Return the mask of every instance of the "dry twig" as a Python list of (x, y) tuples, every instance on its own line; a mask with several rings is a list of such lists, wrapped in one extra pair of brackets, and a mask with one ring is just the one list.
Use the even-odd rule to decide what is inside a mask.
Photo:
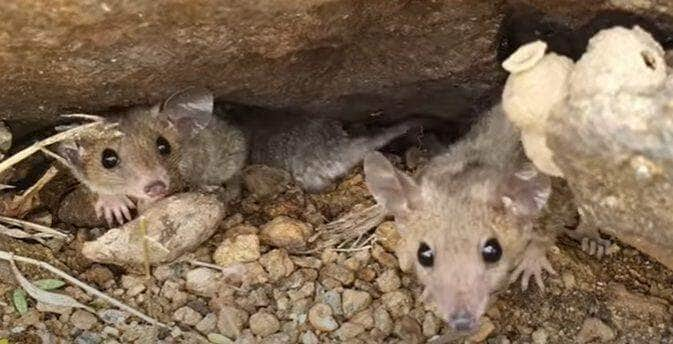
[(76, 286), (81, 288), (89, 293), (106, 301), (120, 309), (132, 314), (145, 321), (152, 324), (163, 327), (168, 327), (168, 326), (123, 303), (88, 285), (49, 264), (45, 262), (30, 258), (16, 255), (5, 251), (0, 251), (0, 259), (8, 261), (17, 261), (39, 266), (55, 274)]

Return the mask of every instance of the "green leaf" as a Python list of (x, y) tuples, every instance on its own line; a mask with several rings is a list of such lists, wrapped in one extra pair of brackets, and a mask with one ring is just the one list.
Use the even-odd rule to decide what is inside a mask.
[(52, 290), (60, 288), (65, 285), (65, 282), (60, 280), (54, 279), (41, 279), (43, 280), (38, 280), (33, 282), (34, 285), (43, 290)]
[(0, 338), (0, 344), (9, 344), (9, 340), (6, 338)]
[(22, 289), (15, 289), (12, 298), (13, 303), (17, 311), (22, 315), (27, 313), (28, 311), (28, 306), (26, 296), (26, 292)]

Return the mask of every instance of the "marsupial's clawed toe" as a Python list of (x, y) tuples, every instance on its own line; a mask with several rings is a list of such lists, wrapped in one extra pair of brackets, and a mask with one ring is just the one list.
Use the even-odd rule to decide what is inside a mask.
[(98, 199), (95, 204), (95, 211), (98, 218), (105, 218), (108, 226), (112, 227), (116, 221), (117, 224), (121, 225), (128, 221), (131, 221), (132, 217), (131, 213), (131, 209), (135, 208), (135, 204), (126, 195), (99, 195)]
[(521, 287), (524, 292), (528, 288), (531, 277), (533, 277), (540, 290), (544, 291), (543, 275), (544, 271), (552, 275), (556, 275), (557, 273), (553, 268), (546, 256), (545, 249), (539, 245), (531, 245), (532, 247), (528, 248), (521, 261), (512, 273), (510, 283), (516, 281), (521, 275)]

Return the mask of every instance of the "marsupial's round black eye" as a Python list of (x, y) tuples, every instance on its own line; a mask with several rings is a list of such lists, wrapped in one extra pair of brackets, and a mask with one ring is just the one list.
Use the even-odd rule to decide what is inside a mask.
[(429, 267), (433, 266), (434, 262), (434, 253), (430, 247), (425, 243), (421, 242), (418, 249), (417, 253), (417, 257), (420, 264), (425, 267)]
[(101, 162), (103, 167), (107, 169), (111, 169), (119, 164), (119, 158), (115, 150), (107, 148), (103, 150), (102, 154), (102, 158)]
[(497, 239), (493, 238), (488, 239), (481, 250), (482, 256), (485, 262), (490, 263), (494, 263), (500, 260), (502, 253), (502, 249)]
[(159, 136), (156, 141), (157, 148), (160, 155), (166, 155), (170, 154), (171, 150), (171, 148), (170, 144), (163, 136)]

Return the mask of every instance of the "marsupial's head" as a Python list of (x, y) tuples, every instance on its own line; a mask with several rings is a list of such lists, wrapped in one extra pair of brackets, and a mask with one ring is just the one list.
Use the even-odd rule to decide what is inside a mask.
[(475, 330), (492, 294), (504, 285), (527, 244), (526, 231), (530, 231), (534, 217), (544, 207), (550, 192), (549, 179), (530, 166), (523, 166), (521, 170), (505, 173), (477, 165), (450, 169), (428, 167), (417, 181), (393, 166), (381, 153), (368, 154), (364, 162), (366, 184), (378, 203), (383, 205), (388, 213), (394, 215), (397, 226), (404, 240), (397, 252), (402, 264), (404, 258), (412, 262), (416, 274), (425, 287), (424, 294), (434, 302), (451, 327), (459, 331), (470, 331)]
[(200, 89), (188, 89), (153, 107), (136, 107), (123, 114), (109, 117), (105, 120), (117, 125), (109, 129), (109, 133), (99, 133), (93, 137), (85, 137), (60, 143), (57, 152), (68, 161), (74, 175), (93, 191), (101, 194), (126, 195), (140, 200), (153, 201), (166, 196), (179, 178), (177, 174), (177, 167), (181, 157), (181, 145), (192, 135), (205, 127), (212, 117), (213, 105), (213, 97), (210, 92)]

